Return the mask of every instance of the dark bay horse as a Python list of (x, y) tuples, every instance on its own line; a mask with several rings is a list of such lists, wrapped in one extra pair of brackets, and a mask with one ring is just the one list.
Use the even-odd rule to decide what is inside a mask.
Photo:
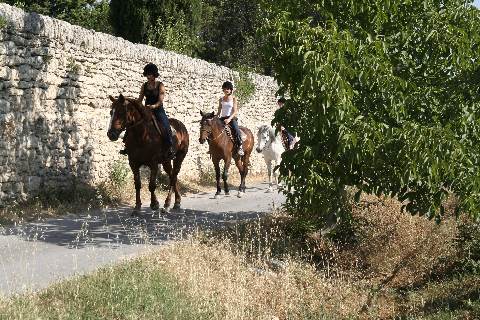
[(176, 153), (172, 164), (172, 160), (167, 161), (165, 157), (167, 148), (164, 143), (164, 139), (160, 135), (153, 121), (154, 116), (150, 109), (145, 107), (135, 99), (125, 97), (121, 95), (116, 99), (111, 96), (108, 96), (112, 102), (111, 109), (111, 117), (110, 126), (107, 135), (111, 141), (116, 141), (122, 131), (126, 130), (126, 135), (125, 142), (128, 153), (129, 164), (133, 173), (136, 192), (136, 202), (134, 210), (132, 214), (138, 214), (141, 208), (140, 190), (141, 188), (140, 167), (144, 165), (150, 168), (149, 190), (151, 194), (151, 202), (150, 206), (152, 210), (159, 210), (159, 203), (155, 194), (157, 173), (159, 164), (161, 164), (169, 177), (169, 191), (163, 207), (169, 209), (171, 202), (171, 194), (174, 190), (175, 196), (174, 210), (180, 208), (181, 196), (179, 192), (177, 177), (184, 159), (187, 153), (189, 145), (189, 135), (183, 123), (178, 120), (171, 118), (169, 120), (171, 126), (175, 129), (176, 133), (173, 137), (174, 144), (176, 148)]
[(246, 140), (243, 142), (244, 156), (239, 156), (236, 152), (232, 155), (234, 148), (233, 140), (227, 135), (226, 126), (213, 112), (207, 114), (200, 111), (202, 118), (200, 122), (200, 136), (199, 140), (201, 144), (208, 140), (210, 154), (214, 165), (216, 177), (217, 191), (215, 196), (221, 195), (220, 174), (220, 160), (224, 160), (224, 168), (222, 176), (224, 186), (225, 194), (229, 195), (229, 187), (227, 182), (228, 176), (228, 171), (233, 157), (240, 174), (241, 180), (238, 197), (242, 197), (242, 192), (245, 193), (245, 179), (247, 175), (250, 162), (250, 155), (253, 149), (254, 143), (254, 138), (252, 132), (247, 128), (240, 126), (240, 130), (246, 135)]

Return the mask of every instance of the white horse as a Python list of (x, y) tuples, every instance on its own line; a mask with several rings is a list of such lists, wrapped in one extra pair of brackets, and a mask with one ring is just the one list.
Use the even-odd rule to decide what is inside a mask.
[[(275, 161), (275, 165), (279, 165), (281, 160), (281, 155), (285, 150), (282, 142), (281, 133), (279, 132), (275, 136), (275, 129), (268, 125), (263, 125), (258, 128), (257, 135), (257, 152), (262, 153), (267, 166), (269, 183), (269, 187), (267, 192), (271, 192), (273, 190), (272, 177), (272, 161)], [(273, 170), (273, 177), (277, 186), (278, 184), (277, 173)]]

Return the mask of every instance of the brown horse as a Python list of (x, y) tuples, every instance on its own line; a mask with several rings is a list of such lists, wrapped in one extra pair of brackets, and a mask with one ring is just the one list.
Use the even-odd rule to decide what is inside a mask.
[(173, 137), (174, 144), (176, 148), (176, 152), (172, 168), (172, 160), (166, 161), (166, 147), (163, 139), (156, 128), (153, 119), (154, 116), (150, 109), (146, 108), (139, 102), (135, 99), (125, 97), (121, 95), (116, 99), (111, 96), (108, 96), (112, 102), (111, 109), (111, 120), (109, 129), (107, 135), (111, 141), (116, 141), (122, 131), (126, 130), (126, 135), (125, 142), (128, 153), (129, 164), (133, 173), (136, 192), (136, 203), (132, 215), (139, 213), (141, 206), (140, 191), (141, 187), (140, 168), (143, 165), (150, 167), (149, 190), (151, 194), (151, 202), (150, 206), (152, 210), (159, 210), (159, 203), (155, 194), (158, 165), (161, 163), (165, 171), (169, 177), (169, 191), (163, 207), (167, 210), (171, 203), (171, 194), (174, 190), (175, 197), (174, 209), (180, 209), (181, 196), (178, 189), (178, 184), (177, 177), (184, 159), (187, 153), (189, 145), (189, 135), (183, 123), (175, 119), (169, 119), (170, 125), (175, 129), (176, 133)]
[(214, 115), (214, 112), (207, 114), (200, 111), (202, 118), (200, 122), (200, 136), (199, 140), (202, 145), (207, 139), (209, 146), (209, 150), (215, 169), (217, 189), (215, 196), (221, 195), (220, 176), (220, 160), (224, 160), (224, 168), (222, 177), (224, 184), (225, 195), (229, 195), (229, 187), (227, 182), (228, 176), (228, 171), (233, 157), (240, 174), (241, 180), (238, 197), (242, 197), (242, 192), (245, 193), (245, 177), (247, 176), (250, 157), (254, 144), (253, 134), (248, 128), (240, 127), (240, 129), (246, 136), (246, 140), (243, 142), (244, 156), (239, 156), (237, 153), (233, 154), (234, 146), (232, 139), (228, 135), (226, 131), (226, 125), (218, 117)]

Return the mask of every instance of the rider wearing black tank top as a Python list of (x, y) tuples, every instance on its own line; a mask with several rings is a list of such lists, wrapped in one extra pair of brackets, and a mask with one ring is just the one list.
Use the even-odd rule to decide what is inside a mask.
[(165, 93), (165, 88), (162, 82), (154, 80), (159, 76), (157, 66), (151, 63), (150, 63), (145, 66), (143, 75), (146, 76), (148, 81), (142, 85), (138, 100), (142, 101), (145, 96), (145, 106), (151, 109), (159, 123), (162, 134), (164, 138), (164, 142), (167, 147), (167, 159), (172, 159), (175, 153), (173, 146), (173, 142), (171, 129), (167, 115), (163, 106), (163, 100)]
[[(138, 100), (141, 103), (145, 97), (145, 106), (151, 109), (157, 120), (158, 121), (161, 133), (164, 139), (164, 143), (167, 147), (166, 160), (170, 160), (174, 158), (175, 154), (173, 143), (171, 128), (163, 106), (163, 101), (165, 93), (165, 88), (162, 82), (155, 80), (159, 75), (157, 65), (150, 63), (144, 67), (143, 75), (147, 77), (147, 81), (141, 87), (140, 94)], [(128, 150), (124, 150), (120, 153), (127, 154)]]

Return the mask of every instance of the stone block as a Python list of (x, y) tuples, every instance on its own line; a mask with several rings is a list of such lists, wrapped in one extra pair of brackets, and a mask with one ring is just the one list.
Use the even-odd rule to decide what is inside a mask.
[(5, 65), (0, 68), (0, 79), (4, 80), (11, 79), (11, 68)]
[(26, 180), (26, 185), (29, 192), (36, 191), (37, 191), (40, 189), (41, 185), (41, 181), (42, 181), (41, 177), (37, 176), (28, 176)]

